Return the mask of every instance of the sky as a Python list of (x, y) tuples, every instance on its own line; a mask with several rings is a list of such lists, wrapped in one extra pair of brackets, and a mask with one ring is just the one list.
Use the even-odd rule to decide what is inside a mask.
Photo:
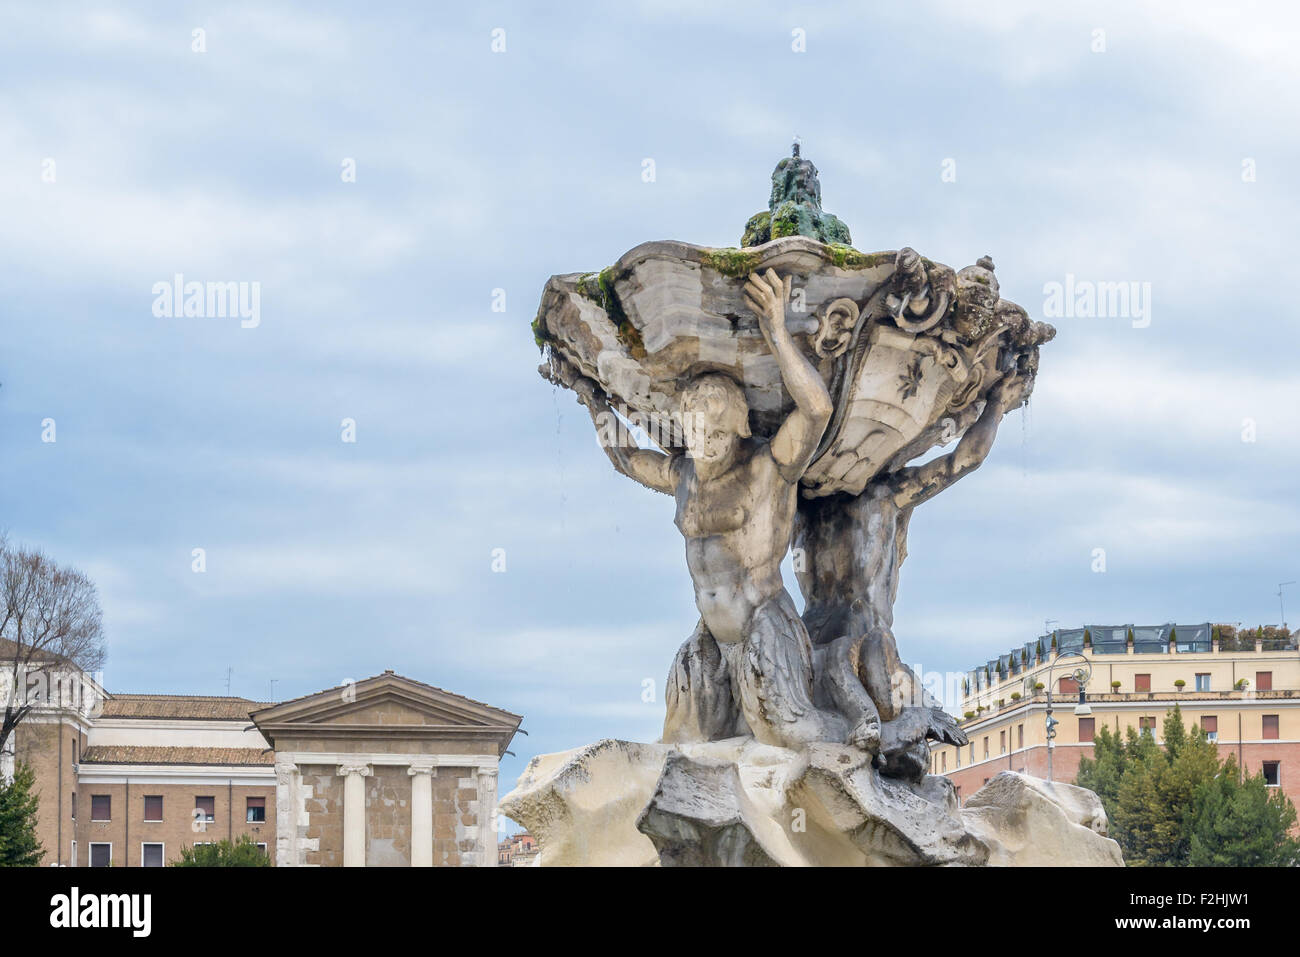
[[(925, 671), (964, 671), (1041, 634), (1046, 623), (1279, 622), (1278, 583), (1300, 578), (1300, 381), (1294, 373), (1300, 330), (1291, 261), (1300, 214), (1300, 63), (1292, 49), (1300, 14), (1294, 5), (1179, 3), (658, 3), (621, 4), (18, 4), (0, 10), (0, 529), (95, 578), (104, 608), (109, 690), (291, 698), (389, 669), (524, 715), (523, 729), (502, 765), (503, 793), (530, 757), (606, 738), (657, 739), (666, 669), (697, 618), (671, 502), (613, 473), (581, 407), (540, 378), (530, 323), (549, 275), (600, 269), (648, 239), (737, 246), (745, 220), (766, 206), (771, 169), (796, 136), (821, 173), (823, 200), (865, 252), (909, 246), (956, 269), (991, 255), (1004, 296), (1056, 325), (1029, 408), (1009, 414), (985, 466), (916, 511), (895, 614), (902, 657)], [(156, 286), (174, 278), (258, 287), (257, 321), (158, 315)], [(1050, 288), (1067, 283), (1133, 282), (1151, 308), (1145, 315), (1051, 316)]]

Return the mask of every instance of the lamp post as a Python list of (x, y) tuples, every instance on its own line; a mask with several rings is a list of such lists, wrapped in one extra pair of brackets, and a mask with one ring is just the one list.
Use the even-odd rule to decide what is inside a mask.
[(1053, 742), (1056, 735), (1055, 726), (1060, 723), (1052, 717), (1052, 698), (1053, 672), (1056, 665), (1064, 658), (1078, 658), (1081, 662), (1072, 675), (1079, 687), (1079, 698), (1074, 710), (1075, 715), (1091, 715), (1091, 709), (1086, 700), (1086, 687), (1092, 676), (1092, 666), (1090, 660), (1079, 651), (1059, 652), (1049, 666), (1049, 680), (1047, 684), (1046, 730), (1048, 765), (1047, 781), (1051, 785), (1053, 778)]

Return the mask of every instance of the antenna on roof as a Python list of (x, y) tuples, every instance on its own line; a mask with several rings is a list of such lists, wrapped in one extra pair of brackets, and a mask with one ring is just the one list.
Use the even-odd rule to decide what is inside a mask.
[(233, 671), (232, 667), (227, 667), (226, 686), (226, 696), (231, 696), (231, 678)]
[(1281, 623), (1282, 628), (1286, 628), (1285, 614), (1284, 610), (1283, 593), (1283, 588), (1287, 586), (1296, 584), (1296, 581), (1289, 581), (1287, 582), (1279, 583), (1277, 594), (1279, 598), (1280, 610), (1282, 620)]

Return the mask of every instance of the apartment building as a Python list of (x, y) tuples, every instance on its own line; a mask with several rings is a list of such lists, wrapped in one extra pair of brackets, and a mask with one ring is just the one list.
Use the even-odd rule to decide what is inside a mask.
[(1167, 710), (1178, 704), (1187, 727), (1199, 726), (1217, 743), (1222, 759), (1232, 754), (1249, 773), (1263, 772), (1266, 781), (1300, 803), (1300, 655), (1294, 635), (1267, 638), (1237, 635), (1231, 627), (1203, 625), (1101, 626), (1059, 630), (993, 659), (966, 674), (960, 709), (968, 746), (931, 746), (932, 771), (952, 778), (960, 798), (972, 794), (1002, 769), (1048, 777), (1047, 709), (1049, 688), (1057, 735), (1050, 743), (1053, 780), (1074, 782), (1082, 756), (1092, 757), (1094, 737), (1103, 725), (1122, 735), (1130, 728), (1158, 736)]

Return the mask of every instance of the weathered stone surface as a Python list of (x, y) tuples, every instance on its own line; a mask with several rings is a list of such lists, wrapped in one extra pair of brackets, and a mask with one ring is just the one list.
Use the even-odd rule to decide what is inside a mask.
[(1123, 860), (1119, 845), (1107, 837), (1106, 815), (1096, 794), (1073, 785), (1045, 781), (1015, 772), (1002, 771), (968, 800), (962, 811), (962, 818), (968, 830), (982, 837), (990, 849), (989, 863), (998, 866), (1122, 866)]
[(778, 863), (765, 846), (760, 834), (767, 832), (769, 842), (780, 834), (780, 828), (762, 816), (747, 798), (735, 764), (695, 761), (675, 751), (670, 753), (651, 801), (637, 818), (637, 828), (654, 842), (661, 863), (666, 866), (773, 866)]
[(502, 813), (527, 827), (539, 839), (539, 865), (816, 866), (1122, 865), (1117, 844), (1104, 837), (1105, 815), (1092, 792), (1004, 772), (959, 809), (950, 781), (930, 774), (916, 783), (881, 776), (855, 747), (818, 743), (800, 751), (764, 745), (746, 737), (715, 742), (648, 745), (609, 740), (572, 751), (536, 757), (501, 806)]
[(982, 841), (963, 830), (950, 781), (929, 775), (915, 787), (883, 776), (847, 748), (830, 745), (815, 745), (809, 748), (804, 769), (790, 782), (789, 795), (792, 805), (806, 808), (809, 816), (829, 832), (849, 840), (869, 865), (978, 865), (986, 862), (989, 850)]
[(636, 830), (635, 819), (652, 797), (670, 747), (605, 739), (583, 748), (533, 757), (514, 789), (499, 802), (500, 813), (525, 825), (547, 851), (537, 859), (540, 865), (633, 866), (658, 864), (658, 856), (651, 840)]

